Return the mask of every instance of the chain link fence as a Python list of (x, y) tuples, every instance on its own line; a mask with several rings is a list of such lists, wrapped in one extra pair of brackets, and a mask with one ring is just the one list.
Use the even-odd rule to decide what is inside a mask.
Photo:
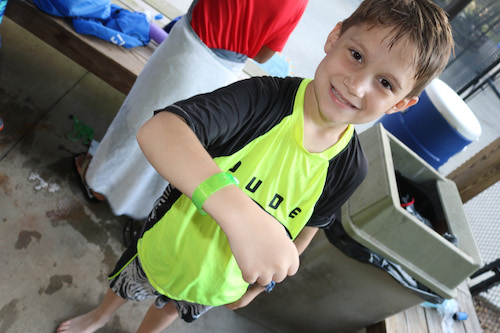
[[(460, 94), (461, 94), (468, 88), (481, 83), (482, 80), (488, 77), (488, 73), (496, 68), (500, 60), (500, 2), (497, 0), (474, 0), (469, 3), (459, 14), (451, 19), (451, 23), (453, 30), (453, 35), (455, 42), (455, 55), (451, 57), (447, 67), (441, 77), (447, 84)], [(437, 4), (446, 9), (450, 4), (451, 0), (434, 0)]]

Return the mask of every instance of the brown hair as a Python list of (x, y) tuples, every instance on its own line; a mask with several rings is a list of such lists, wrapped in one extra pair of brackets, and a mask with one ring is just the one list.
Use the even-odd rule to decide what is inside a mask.
[(391, 47), (399, 40), (404, 37), (415, 45), (417, 50), (414, 61), (416, 71), (415, 78), (415, 86), (407, 97), (418, 96), (428, 84), (444, 70), (454, 45), (451, 29), (447, 15), (444, 10), (430, 0), (364, 0), (354, 13), (342, 23), (341, 34), (353, 26), (366, 25), (368, 29), (392, 27), (392, 39), (389, 45)]

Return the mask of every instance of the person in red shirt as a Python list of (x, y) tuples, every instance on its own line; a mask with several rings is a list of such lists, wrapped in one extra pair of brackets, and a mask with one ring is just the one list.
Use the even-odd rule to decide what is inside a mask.
[(204, 43), (210, 48), (227, 50), (246, 55), (259, 63), (263, 63), (270, 59), (274, 53), (282, 50), (289, 36), (297, 24), (307, 5), (307, 0), (284, 1), (266, 0), (237, 1), (233, 0), (206, 1), (200, 0), (193, 9), (191, 25), (193, 29)]

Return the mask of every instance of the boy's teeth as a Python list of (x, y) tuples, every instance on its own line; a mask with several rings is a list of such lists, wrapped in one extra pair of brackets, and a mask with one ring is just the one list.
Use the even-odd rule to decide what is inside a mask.
[(332, 90), (334, 94), (340, 101), (349, 106), (354, 107), (354, 106), (350, 104), (350, 103), (343, 99), (341, 95), (337, 92), (335, 88), (332, 87)]

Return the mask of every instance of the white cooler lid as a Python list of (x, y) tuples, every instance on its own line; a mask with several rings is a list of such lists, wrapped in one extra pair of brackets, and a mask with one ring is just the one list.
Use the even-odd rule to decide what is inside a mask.
[(467, 139), (472, 141), (477, 140), (480, 136), (482, 131), (479, 121), (469, 107), (455, 91), (444, 82), (438, 79), (435, 79), (424, 89), (433, 104), (440, 113), (457, 132)]

